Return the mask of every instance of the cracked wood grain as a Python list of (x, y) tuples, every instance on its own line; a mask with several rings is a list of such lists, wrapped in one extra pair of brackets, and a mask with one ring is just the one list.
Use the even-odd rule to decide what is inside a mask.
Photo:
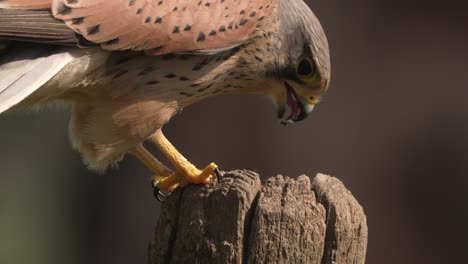
[(153, 238), (149, 246), (149, 263), (320, 263), (324, 264), (339, 263), (365, 263), (365, 256), (367, 245), (367, 230), (366, 219), (363, 209), (352, 195), (338, 179), (321, 174), (317, 175), (311, 184), (308, 176), (301, 176), (296, 179), (279, 175), (266, 180), (262, 187), (259, 175), (250, 171), (241, 170), (224, 173), (220, 183), (214, 182), (205, 186), (193, 185), (176, 190), (163, 204)]

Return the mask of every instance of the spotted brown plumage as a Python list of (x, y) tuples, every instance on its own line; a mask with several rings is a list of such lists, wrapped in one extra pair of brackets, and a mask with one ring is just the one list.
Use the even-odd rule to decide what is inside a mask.
[(43, 9), (50, 8), (52, 3), (52, 0), (0, 0), (0, 8), (8, 8), (29, 9)]
[[(171, 52), (210, 49), (224, 47), (237, 44), (249, 38), (260, 22), (258, 18), (271, 14), (276, 8), (278, 0), (227, 0), (223, 1), (215, 0), (193, 1), (184, 0), (158, 1), (146, 0), (124, 1), (86, 0), (69, 1), (61, 0), (53, 2), (52, 9), (55, 17), (64, 20), (68, 26), (85, 37), (89, 41), (100, 44), (103, 48), (111, 50), (144, 50), (150, 54), (162, 54)], [(216, 34), (218, 28), (228, 25), (230, 22), (238, 26), (233, 29)], [(180, 30), (183, 26), (187, 30)], [(154, 19), (154, 23), (148, 23)]]
[[(293, 123), (306, 118), (328, 88), (330, 77), (330, 60), (327, 39), (317, 18), (302, 0), (208, 0), (204, 1), (182, 0), (122, 0), (118, 1), (90, 0), (0, 0), (0, 42), (5, 38), (13, 41), (4, 43), (0, 60), (0, 113), (61, 101), (71, 104), (70, 137), (73, 145), (82, 155), (84, 161), (90, 168), (100, 170), (121, 160), (127, 152), (135, 155), (156, 174), (157, 187), (167, 192), (185, 183), (205, 183), (214, 174), (215, 164), (210, 164), (200, 171), (184, 158), (163, 135), (161, 129), (182, 108), (212, 96), (231, 93), (258, 93), (270, 96), (278, 108), (278, 116), (283, 124)], [(149, 139), (163, 152), (175, 168), (175, 173), (154, 158), (141, 144)]]

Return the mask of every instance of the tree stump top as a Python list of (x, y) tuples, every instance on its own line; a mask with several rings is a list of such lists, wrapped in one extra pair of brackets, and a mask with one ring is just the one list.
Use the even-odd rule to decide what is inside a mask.
[(330, 263), (364, 263), (367, 245), (367, 226), (364, 211), (353, 196), (338, 179), (319, 173), (311, 183), (308, 176), (300, 176), (296, 179), (279, 175), (266, 180), (262, 187), (258, 173), (244, 170), (225, 172), (220, 182), (213, 182), (205, 186), (193, 185), (178, 189), (163, 203), (154, 236), (149, 247), (149, 263)]

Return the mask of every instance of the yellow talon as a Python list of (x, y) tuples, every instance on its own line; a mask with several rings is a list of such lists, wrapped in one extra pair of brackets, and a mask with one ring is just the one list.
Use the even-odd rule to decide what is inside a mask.
[(213, 162), (210, 163), (210, 164), (206, 166), (200, 175), (199, 178), (203, 180), (199, 183), (205, 183), (205, 184), (209, 182), (211, 178), (211, 177), (215, 176), (215, 170), (218, 166)]
[(156, 187), (165, 193), (169, 193), (181, 185), (181, 179), (178, 174), (173, 174), (173, 175), (166, 177), (163, 178), (158, 181), (156, 181)]
[(218, 166), (214, 163), (211, 163), (202, 170), (200, 170), (195, 167), (190, 168), (183, 172), (178, 172), (167, 177), (157, 177), (160, 179), (155, 179), (157, 182), (157, 186), (161, 191), (166, 192), (171, 192), (176, 188), (180, 186), (184, 186), (190, 183), (198, 184), (201, 183), (205, 184), (209, 182), (211, 178), (215, 175), (215, 170)]
[(201, 171), (197, 168), (178, 152), (175, 148), (159, 130), (158, 132), (151, 137), (152, 142), (153, 142), (176, 168), (175, 173), (170, 170), (148, 152), (144, 147), (140, 145), (129, 151), (132, 154), (142, 161), (142, 162), (156, 174), (152, 179), (156, 183), (156, 187), (164, 193), (168, 193), (180, 186), (184, 186), (191, 183), (200, 184), (198, 183), (205, 184), (209, 182), (212, 176), (216, 175), (216, 171), (217, 165), (213, 162), (208, 165)]
[(214, 169), (218, 166), (214, 163), (210, 163), (209, 165), (205, 167), (202, 171), (196, 168), (195, 167), (184, 173), (181, 173), (181, 175), (187, 182), (192, 183), (208, 183), (211, 177), (215, 175)]

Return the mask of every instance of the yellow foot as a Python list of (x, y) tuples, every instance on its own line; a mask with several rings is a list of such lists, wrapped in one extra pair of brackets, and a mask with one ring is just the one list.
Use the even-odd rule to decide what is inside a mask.
[(150, 137), (151, 141), (156, 145), (167, 158), (175, 167), (175, 173), (158, 160), (140, 144), (128, 151), (140, 160), (150, 169), (154, 172), (156, 176), (152, 177), (152, 182), (157, 200), (162, 201), (171, 192), (179, 186), (184, 186), (191, 183), (198, 184), (205, 184), (209, 182), (211, 177), (216, 175), (219, 180), (220, 173), (216, 164), (215, 163), (211, 163), (202, 170), (198, 169), (177, 151), (173, 145), (165, 137), (160, 130)]
[(212, 176), (217, 175), (217, 166), (215, 163), (211, 163), (202, 170), (198, 169), (194, 166), (181, 167), (177, 172), (167, 177), (153, 177), (153, 179), (156, 183), (156, 187), (160, 189), (162, 192), (169, 193), (175, 189), (180, 186), (184, 186), (191, 183), (198, 184), (205, 184), (209, 182)]

